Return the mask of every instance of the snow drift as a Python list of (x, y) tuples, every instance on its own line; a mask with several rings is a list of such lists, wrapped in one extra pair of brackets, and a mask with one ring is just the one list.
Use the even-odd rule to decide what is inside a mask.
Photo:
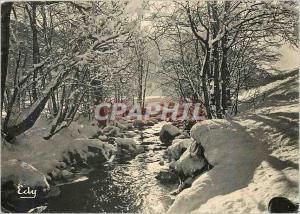
[(259, 101), (254, 108), (246, 105), (242, 106), (243, 113), (232, 120), (209, 120), (198, 123), (191, 129), (191, 137), (205, 149), (204, 155), (214, 167), (209, 171), (196, 178), (191, 187), (182, 191), (176, 198), (168, 213), (180, 213), (184, 212), (201, 213), (256, 213), (267, 212), (269, 201), (274, 197), (283, 196), (297, 203), (298, 199), (298, 176), (299, 172), (298, 165), (298, 133), (299, 117), (298, 112), (299, 108), (298, 101), (298, 74), (293, 71), (272, 80), (260, 87)]
[[(96, 139), (88, 139), (97, 132), (97, 128), (86, 124), (79, 124), (75, 122), (69, 127), (64, 129), (55, 135), (49, 140), (44, 140), (43, 137), (47, 132), (47, 127), (48, 123), (45, 118), (41, 117), (33, 128), (25, 133), (17, 137), (15, 145), (7, 144), (2, 145), (2, 163), (9, 163), (13, 160), (19, 160), (33, 167), (45, 176), (50, 181), (49, 173), (54, 177), (59, 174), (60, 169), (65, 168), (67, 163), (71, 163), (72, 161), (71, 154), (76, 155), (83, 161), (87, 161), (89, 157), (99, 156), (99, 161), (109, 160), (112, 155), (116, 153), (116, 149), (114, 146)], [(12, 176), (22, 178), (24, 174), (22, 171), (8, 170), (2, 170), (2, 177), (10, 177)], [(2, 166), (5, 169), (10, 169), (11, 167)], [(35, 176), (32, 172), (32, 177), (36, 177)]]
[(188, 212), (199, 209), (201, 205), (207, 202), (211, 198), (220, 195), (224, 195), (240, 189), (246, 187), (252, 178), (254, 171), (264, 158), (266, 153), (262, 147), (254, 143), (249, 136), (245, 135), (243, 131), (239, 129), (239, 127), (232, 122), (224, 120), (209, 120), (198, 123), (191, 129), (191, 135), (197, 143), (201, 143), (205, 150), (205, 156), (214, 167), (213, 169), (205, 173), (197, 178), (189, 189), (184, 190), (176, 199), (168, 212)]

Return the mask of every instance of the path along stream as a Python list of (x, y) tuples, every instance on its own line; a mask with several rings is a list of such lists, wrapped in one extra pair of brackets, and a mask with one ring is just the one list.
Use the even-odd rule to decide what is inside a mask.
[(138, 144), (145, 145), (145, 152), (131, 159), (117, 159), (112, 162), (102, 164), (94, 168), (95, 169), (86, 176), (89, 178), (84, 181), (67, 184), (59, 186), (61, 192), (58, 196), (49, 198), (47, 212), (108, 212), (115, 213), (128, 212), (159, 213), (166, 212), (174, 200), (169, 195), (172, 190), (176, 189), (176, 185), (171, 185), (163, 184), (155, 178), (160, 169), (166, 166), (159, 165), (165, 160), (164, 153), (167, 148), (159, 140), (158, 134), (163, 124), (159, 123), (151, 127), (147, 128), (140, 133), (140, 135), (134, 138)]

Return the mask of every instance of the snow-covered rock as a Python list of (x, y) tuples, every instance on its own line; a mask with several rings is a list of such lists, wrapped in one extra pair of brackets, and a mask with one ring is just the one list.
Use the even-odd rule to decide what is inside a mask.
[(112, 155), (116, 154), (116, 149), (113, 145), (103, 142), (99, 140), (87, 140), (89, 141), (83, 140), (83, 142), (86, 142), (88, 147), (88, 151), (92, 151), (94, 154), (99, 155), (100, 155), (102, 159), (102, 155), (104, 158), (103, 160), (105, 161), (110, 159)]
[(107, 126), (103, 128), (103, 132), (107, 133), (108, 132), (115, 128), (115, 126)]
[(154, 118), (151, 118), (147, 121), (152, 121), (150, 122), (155, 124), (154, 125), (158, 123), (159, 121), (158, 120)]
[(126, 124), (120, 122), (116, 122), (115, 126), (123, 130), (129, 129), (128, 128), (126, 125)]
[(132, 130), (133, 128), (133, 123), (127, 122), (123, 125), (126, 125), (127, 129), (128, 130)]
[(188, 148), (175, 163), (174, 165), (174, 169), (180, 174), (182, 174), (187, 177), (189, 176), (193, 176), (198, 172), (203, 169), (206, 165), (206, 163), (202, 157), (194, 156), (191, 155), (191, 153), (189, 149), (191, 147), (188, 147)]
[(143, 137), (143, 141), (142, 144), (145, 145), (157, 144), (160, 143), (160, 142), (157, 136), (150, 136), (152, 137), (144, 138)]
[(140, 128), (144, 126), (145, 125), (144, 121), (136, 119), (136, 120), (133, 121), (133, 126), (136, 128)]
[(122, 138), (124, 137), (124, 133), (119, 132), (119, 133), (116, 134), (115, 137)]
[(196, 142), (204, 147), (205, 151), (205, 156), (208, 160), (210, 164), (215, 165), (223, 161), (226, 155), (230, 154), (232, 149), (239, 146), (243, 141), (243, 140), (232, 123), (226, 120), (220, 119), (214, 119), (212, 120), (208, 120), (200, 122), (194, 125), (191, 130), (191, 136)]
[(162, 157), (159, 162), (159, 165), (163, 166), (165, 163), (164, 164), (164, 159)]
[(31, 165), (25, 162), (14, 159), (0, 163), (2, 164), (1, 171), (1, 185), (2, 185), (7, 182), (11, 181), (17, 186), (19, 183), (23, 186), (35, 188), (41, 188), (44, 190), (49, 190), (50, 188), (45, 176), (34, 167)]
[(137, 134), (133, 131), (127, 131), (125, 135), (129, 138), (132, 138), (136, 136)]
[(62, 170), (61, 173), (62, 178), (67, 179), (68, 179), (74, 176), (75, 175), (71, 172), (67, 170)]
[[(105, 162), (111, 158), (116, 152), (116, 148), (112, 145), (102, 141), (95, 139), (90, 139), (81, 138), (73, 140), (73, 144), (67, 148), (62, 152), (63, 160), (69, 164), (78, 166), (85, 167), (89, 164), (94, 165), (92, 164), (97, 164)], [(53, 177), (59, 177), (59, 175), (56, 175), (52, 173)]]
[(172, 145), (168, 147), (167, 151), (168, 153), (169, 158), (172, 160), (178, 160), (180, 157), (192, 143), (192, 139), (175, 139), (172, 143)]
[(105, 135), (101, 135), (97, 138), (102, 141), (107, 141), (108, 139), (109, 138)]
[[(266, 157), (266, 150), (260, 145), (237, 124), (233, 121), (219, 120), (209, 120), (198, 123), (191, 129), (191, 135), (194, 140), (202, 145), (205, 150), (204, 155), (214, 167), (210, 170), (197, 178), (189, 189), (186, 189), (179, 194), (171, 207), (170, 206), (169, 212), (189, 212), (193, 211), (198, 212), (202, 212), (201, 206), (211, 199), (220, 195), (225, 195), (239, 190), (248, 186), (252, 179), (258, 166), (259, 166)], [(185, 159), (189, 160), (189, 153), (188, 149), (175, 164), (175, 169), (187, 170), (187, 167), (195, 164), (187, 164), (183, 167), (176, 163)]]
[(160, 135), (160, 140), (164, 143), (170, 143), (176, 136), (180, 135), (180, 131), (177, 127), (170, 124), (166, 124), (161, 128)]
[(148, 120), (145, 122), (147, 126), (154, 126), (155, 124), (155, 122), (151, 120)]
[(121, 146), (128, 147), (130, 149), (135, 149), (136, 147), (136, 143), (133, 139), (127, 138), (116, 138), (116, 140), (115, 141), (118, 147), (123, 147)]
[(156, 179), (157, 179), (163, 183), (174, 183), (178, 182), (179, 178), (178, 174), (172, 169), (168, 169), (164, 168), (163, 169), (162, 168), (156, 176), (155, 175)]
[(120, 128), (118, 127), (112, 126), (108, 126), (103, 129), (105, 135), (109, 137), (119, 137), (121, 133), (120, 132)]
[(131, 138), (116, 138), (117, 149), (117, 153), (118, 155), (129, 154), (137, 154), (143, 152), (143, 147), (140, 146), (136, 144), (136, 142)]
[[(18, 206), (14, 209), (8, 212), (21, 212), (27, 204), (29, 207), (24, 209), (30, 209), (30, 203), (38, 198), (44, 197), (50, 189), (49, 185), (44, 174), (39, 171), (31, 165), (22, 161), (14, 159), (9, 160), (1, 162), (1, 199), (2, 211), (4, 207), (12, 207), (11, 204), (18, 204)], [(24, 199), (20, 197), (33, 197), (30, 199)]]

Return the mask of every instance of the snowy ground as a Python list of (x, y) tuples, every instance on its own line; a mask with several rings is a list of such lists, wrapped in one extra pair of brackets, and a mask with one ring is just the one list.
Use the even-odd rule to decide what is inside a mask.
[[(76, 152), (84, 161), (87, 157), (95, 155), (93, 153), (89, 152), (88, 147), (92, 147), (98, 149), (102, 152), (103, 156), (108, 160), (115, 151), (115, 147), (99, 140), (89, 139), (93, 134), (97, 133), (98, 128), (85, 121), (76, 122), (72, 123), (70, 127), (64, 129), (49, 140), (44, 140), (43, 138), (46, 134), (49, 127), (47, 120), (42, 116), (36, 123), (33, 128), (16, 138), (16, 144), (13, 145), (9, 144), (2, 145), (2, 152), (1, 156), (2, 166), (2, 178), (2, 182), (11, 179), (13, 174), (16, 181), (22, 176), (22, 172), (15, 172), (11, 166), (12, 160), (17, 160), (22, 161), (36, 168), (39, 172), (43, 174), (50, 180), (49, 173), (51, 173), (54, 177), (60, 172), (59, 168), (66, 168), (66, 162), (69, 158), (69, 152), (73, 153)], [(31, 180), (36, 179), (32, 177)]]
[[(272, 81), (259, 88), (259, 98), (262, 102), (257, 102), (255, 107), (246, 104), (240, 107), (244, 111), (230, 121), (220, 120), (206, 121), (192, 129), (192, 138), (201, 139), (201, 143), (205, 149), (205, 155), (214, 168), (196, 179), (190, 188), (186, 189), (179, 194), (169, 210), (170, 213), (186, 212), (203, 213), (254, 213), (267, 212), (268, 203), (272, 197), (283, 196), (295, 202), (298, 201), (298, 176), (299, 172), (298, 165), (298, 127), (299, 123), (298, 114), (299, 109), (298, 102), (298, 72), (292, 71), (279, 76)], [(241, 96), (246, 97), (244, 92)]]
[[(129, 156), (143, 152), (143, 147), (137, 146), (133, 137), (138, 137), (137, 132), (132, 129), (133, 121), (130, 123), (123, 121), (110, 126), (107, 126), (103, 129), (99, 129), (97, 125), (93, 125), (96, 121), (88, 121), (85, 117), (71, 123), (69, 127), (63, 129), (47, 141), (42, 138), (48, 134), (50, 123), (44, 116), (41, 116), (32, 128), (23, 134), (16, 137), (14, 144), (4, 143), (1, 148), (2, 184), (8, 181), (13, 180), (15, 184), (22, 183), (31, 181), (30, 186), (40, 186), (45, 177), (49, 182), (53, 178), (58, 179), (72, 177), (72, 171), (74, 167), (88, 167), (90, 161), (96, 164), (107, 161), (111, 161), (117, 156), (125, 155)], [(115, 144), (107, 141), (115, 139)], [(28, 170), (28, 166), (33, 170)], [(126, 136), (129, 138), (124, 138)]]

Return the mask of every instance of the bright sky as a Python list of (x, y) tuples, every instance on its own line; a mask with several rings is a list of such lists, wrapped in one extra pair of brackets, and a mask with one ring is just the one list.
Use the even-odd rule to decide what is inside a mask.
[(285, 45), (281, 47), (280, 52), (282, 55), (280, 59), (274, 66), (275, 68), (281, 70), (285, 70), (294, 68), (299, 67), (300, 63), (299, 55), (299, 51), (290, 47), (288, 46), (290, 45)]

